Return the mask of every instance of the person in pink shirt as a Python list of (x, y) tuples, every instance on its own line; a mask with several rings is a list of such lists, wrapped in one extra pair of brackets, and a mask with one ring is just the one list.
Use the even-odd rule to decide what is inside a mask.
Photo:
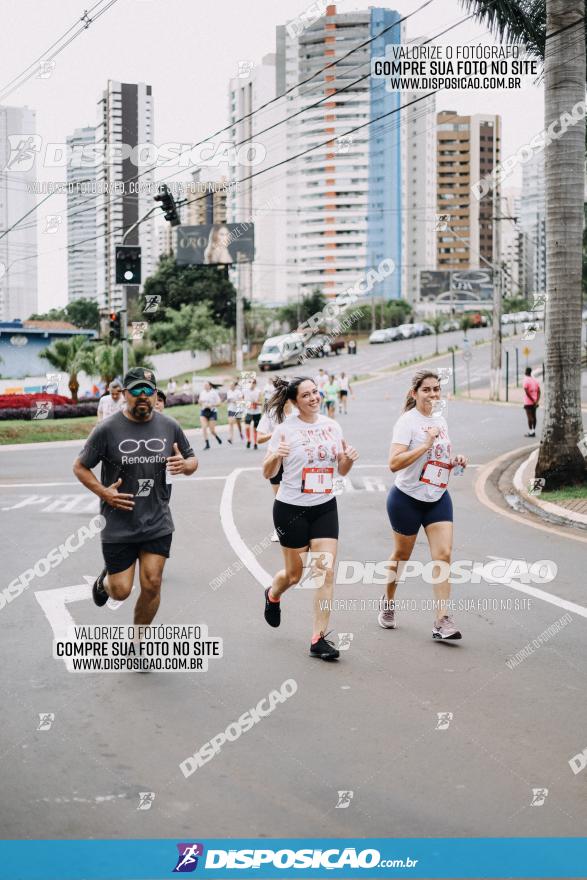
[(532, 369), (526, 366), (525, 373), (525, 377), (523, 381), (523, 386), (524, 396), (523, 403), (527, 418), (529, 431), (523, 436), (530, 437), (535, 437), (536, 421), (536, 411), (539, 402), (541, 391), (538, 381), (532, 377)]

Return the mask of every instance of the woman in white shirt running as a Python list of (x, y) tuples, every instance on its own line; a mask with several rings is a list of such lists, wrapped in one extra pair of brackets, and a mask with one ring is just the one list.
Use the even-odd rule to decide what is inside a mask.
[(237, 427), (242, 442), (243, 437), (242, 426), (243, 402), (243, 394), (240, 388), (238, 380), (234, 380), (227, 392), (227, 401), (228, 435), (228, 443), (232, 445), (233, 441), (234, 426), (238, 426)]
[[(301, 581), (304, 572), (304, 556), (306, 561), (306, 581), (310, 580), (308, 569), (310, 561), (314, 561), (312, 574), (318, 586), (314, 591), (314, 617), (310, 655), (327, 661), (339, 659), (339, 652), (326, 637), (334, 586), (334, 568), (339, 534), (337, 500), (333, 493), (335, 467), (341, 476), (347, 475), (359, 455), (354, 448), (345, 443), (340, 424), (320, 414), (320, 394), (313, 380), (305, 377), (297, 377), (277, 389), (269, 404), (280, 424), (272, 435), (263, 465), (263, 476), (268, 479), (276, 475), (283, 464), (283, 475), (274, 504), (273, 518), (283, 552), (284, 567), (276, 574), (270, 587), (265, 590), (265, 620), (272, 627), (280, 626), (280, 599), (285, 591)], [(287, 401), (292, 401), (300, 414), (283, 419)], [(312, 553), (311, 557), (305, 557), (308, 550)]]
[(200, 422), (202, 427), (205, 444), (204, 450), (209, 449), (210, 445), (208, 437), (208, 429), (219, 445), (223, 442), (216, 432), (217, 412), (216, 407), (221, 401), (219, 394), (212, 386), (209, 382), (205, 382), (202, 392), (200, 392), (198, 402), (200, 406)]
[(387, 499), (387, 510), (393, 532), (394, 550), (390, 557), (390, 575), (386, 595), (381, 599), (378, 621), (383, 628), (392, 629), (396, 628), (395, 605), (394, 600), (398, 567), (401, 574), (402, 563), (410, 559), (420, 527), (424, 526), (433, 562), (434, 592), (436, 615), (432, 633), (434, 639), (461, 639), (461, 634), (449, 613), (450, 585), (448, 578), (451, 559), (453, 531), (453, 506), (447, 489), (452, 469), (458, 468), (460, 473), (469, 460), (461, 454), (453, 457), (447, 424), (442, 415), (436, 413), (441, 390), (439, 377), (434, 371), (423, 369), (414, 374), (406, 399), (403, 413), (395, 424), (389, 456), (389, 468), (398, 475)]

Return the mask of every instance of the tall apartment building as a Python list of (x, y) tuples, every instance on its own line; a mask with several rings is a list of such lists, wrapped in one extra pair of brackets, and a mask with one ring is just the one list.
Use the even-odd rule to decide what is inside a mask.
[(192, 173), (192, 182), (186, 186), (186, 196), (188, 203), (183, 207), (184, 212), (182, 223), (186, 225), (207, 225), (227, 222), (228, 217), (227, 206), (227, 194), (229, 190), (229, 180), (225, 174), (213, 175), (219, 179), (207, 179), (210, 175), (206, 174), (206, 179), (202, 179), (202, 169), (199, 168)]
[[(97, 173), (97, 184), (100, 194), (97, 200), (97, 223), (99, 232), (106, 232), (97, 242), (97, 280), (98, 300), (100, 307), (119, 308), (122, 300), (122, 286), (115, 283), (115, 249), (122, 241), (124, 233), (154, 205), (154, 170), (141, 174), (153, 164), (147, 150), (140, 151), (135, 149), (138, 145), (154, 143), (154, 110), (151, 86), (143, 83), (125, 83), (109, 80), (102, 97), (98, 103), (99, 119), (96, 131), (96, 145), (105, 149), (105, 158), (99, 162)], [(156, 264), (156, 247), (153, 218), (149, 218), (126, 237), (125, 245), (141, 245), (142, 271), (143, 282), (154, 271)], [(133, 151), (127, 159), (113, 145), (129, 144)], [(128, 288), (131, 296), (139, 295), (139, 287)], [(140, 180), (134, 180), (141, 173)]]
[[(369, 76), (372, 57), (384, 56), (387, 44), (402, 42), (403, 35), (397, 11), (375, 7), (365, 11), (338, 13), (335, 5), (328, 5), (325, 14), (298, 34), (298, 28), (278, 27), (277, 32), (278, 84), (286, 89), (309, 79), (301, 88), (293, 91), (281, 106), (285, 116), (302, 111), (287, 123), (287, 211), (287, 265), (288, 299), (293, 300), (318, 288), (330, 298), (343, 293), (383, 260), (391, 258), (400, 267), (402, 242), (401, 125), (400, 113), (377, 122), (373, 121), (400, 106), (400, 94), (386, 92), (384, 81)], [(374, 296), (400, 297), (402, 273), (398, 270), (373, 288)], [(387, 28), (387, 32), (361, 48), (355, 48)], [(323, 67), (335, 61), (341, 62), (318, 74)], [(347, 59), (342, 56), (355, 49)]]
[[(287, 222), (285, 191), (285, 167), (264, 171), (285, 158), (285, 124), (263, 134), (263, 130), (284, 118), (284, 102), (276, 102), (261, 112), (239, 122), (241, 118), (276, 97), (277, 70), (275, 54), (269, 54), (243, 75), (231, 79), (229, 87), (229, 107), (230, 137), (239, 159), (235, 167), (228, 170), (232, 184), (227, 195), (227, 221), (233, 223), (254, 223), (255, 259), (252, 264), (240, 264), (234, 267), (234, 280), (247, 298), (257, 303), (278, 304), (286, 301), (285, 268), (285, 229)], [(256, 175), (250, 180), (244, 180), (252, 174)]]
[[(16, 107), (0, 106), (0, 173), (0, 233), (6, 231), (29, 211), (33, 211), (37, 203), (34, 187), (36, 179), (35, 156), (38, 145), (36, 141), (36, 113), (26, 107)], [(34, 213), (22, 224), (0, 239), (0, 320), (5, 321), (19, 318), (24, 320), (37, 311), (38, 294), (37, 281), (37, 223)]]
[(81, 298), (97, 300), (97, 240), (91, 240), (97, 238), (96, 215), (97, 190), (96, 179), (97, 170), (95, 160), (90, 159), (95, 142), (95, 127), (85, 127), (76, 129), (66, 140), (69, 159), (66, 169), (67, 192), (68, 284), (68, 301), (72, 301)]
[(538, 152), (527, 162), (522, 167), (522, 195), (520, 207), (519, 225), (525, 237), (531, 268), (531, 273), (528, 286), (531, 294), (546, 293), (546, 241), (545, 218), (545, 183), (544, 152)]
[(459, 269), (463, 270), (488, 268), (481, 257), (492, 263), (494, 250), (493, 233), (493, 189), (478, 200), (471, 192), (471, 186), (490, 174), (500, 160), (500, 116), (477, 114), (463, 117), (452, 111), (440, 111), (437, 116), (437, 214), (449, 215), (449, 225), (455, 232), (443, 228), (437, 231), (437, 269)]
[[(528, 237), (520, 227), (520, 216), (522, 208), (522, 197), (520, 188), (511, 187), (502, 191), (500, 216), (504, 218), (501, 222), (501, 257), (500, 261), (503, 267), (501, 285), (502, 292), (504, 297), (513, 298), (525, 297), (531, 292), (532, 278), (532, 263), (533, 255), (529, 245)], [(517, 218), (516, 220), (505, 218)]]
[(410, 103), (422, 96), (415, 93), (402, 93), (402, 104), (409, 105), (404, 112), (402, 131), (402, 280), (403, 298), (411, 303), (418, 302), (420, 295), (420, 271), (436, 269), (436, 158), (437, 146), (436, 123), (436, 100), (434, 94), (416, 103)]

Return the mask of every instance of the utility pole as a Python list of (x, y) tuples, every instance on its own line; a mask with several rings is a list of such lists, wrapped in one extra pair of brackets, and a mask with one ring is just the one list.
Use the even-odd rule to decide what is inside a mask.
[[(129, 360), (128, 333), (128, 319), (127, 315), (128, 305), (128, 284), (122, 284), (122, 292), (120, 313), (121, 317), (121, 336), (123, 356), (123, 377), (128, 372)], [(129, 235), (137, 226), (151, 215), (158, 207), (157, 205), (152, 208), (142, 217), (129, 227), (124, 234), (120, 245), (124, 246)]]

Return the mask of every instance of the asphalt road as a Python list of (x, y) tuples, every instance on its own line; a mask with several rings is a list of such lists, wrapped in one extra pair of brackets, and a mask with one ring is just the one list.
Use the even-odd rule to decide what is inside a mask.
[[(583, 540), (548, 533), (523, 516), (512, 519), (487, 508), (476, 497), (473, 484), (481, 466), (509, 450), (528, 444), (522, 408), (458, 400), (447, 405), (453, 447), (471, 458), (472, 468), (450, 485), (455, 507), (455, 558), (484, 564), (492, 558), (552, 561), (558, 571), (541, 596), (529, 594), (518, 576), (502, 584), (472, 583), (453, 588), (455, 598), (469, 601), (471, 608), (454, 614), (464, 635), (460, 644), (437, 644), (431, 639), (432, 611), (401, 611), (397, 631), (379, 629), (374, 606), (383, 589), (375, 584), (337, 585), (338, 608), (330, 618), (334, 638), (349, 646), (335, 665), (308, 658), (312, 592), (292, 589), (284, 598), (281, 629), (271, 630), (263, 620), (263, 584), (280, 565), (279, 545), (270, 544), (272, 494), (259, 471), (263, 452), (225, 444), (203, 454), (199, 434), (192, 434), (201, 465), (195, 476), (177, 481), (171, 502), (176, 528), (157, 624), (207, 624), (210, 636), (223, 638), (223, 657), (210, 661), (207, 672), (72, 674), (52, 654), (52, 636), (71, 617), (76, 624), (130, 624), (135, 595), (116, 609), (94, 607), (88, 583), (102, 567), (99, 538), (94, 538), (1, 609), (3, 719), (0, 758), (3, 837), (12, 838), (290, 837), (581, 836), (586, 821), (585, 774), (573, 774), (568, 761), (587, 746), (585, 614), (573, 613), (557, 634), (544, 638), (546, 629), (567, 614), (564, 600), (586, 607)], [(3, 539), (2, 582), (7, 584), (92, 519), (98, 506), (72, 476), (71, 464), (81, 443), (0, 451), (0, 511)], [(384, 499), (392, 478), (385, 466), (391, 430), (407, 388), (407, 374), (382, 374), (356, 388), (348, 417), (340, 416), (347, 440), (359, 449), (360, 459), (339, 502), (341, 526), (339, 560), (386, 560), (392, 546)], [(289, 678), (297, 683), (297, 692), (186, 779), (179, 768), (182, 762)], [(331, 358), (327, 364), (358, 373), (388, 367), (411, 342), (365, 348), (355, 357)], [(398, 590), (398, 597), (423, 602), (431, 597), (431, 587), (414, 577)], [(488, 348), (472, 348), (477, 382), (487, 382)], [(505, 663), (536, 638), (538, 645), (512, 669)], [(413, 558), (427, 561), (427, 545), (421, 536)], [(416, 340), (416, 351), (434, 351), (434, 339)]]

